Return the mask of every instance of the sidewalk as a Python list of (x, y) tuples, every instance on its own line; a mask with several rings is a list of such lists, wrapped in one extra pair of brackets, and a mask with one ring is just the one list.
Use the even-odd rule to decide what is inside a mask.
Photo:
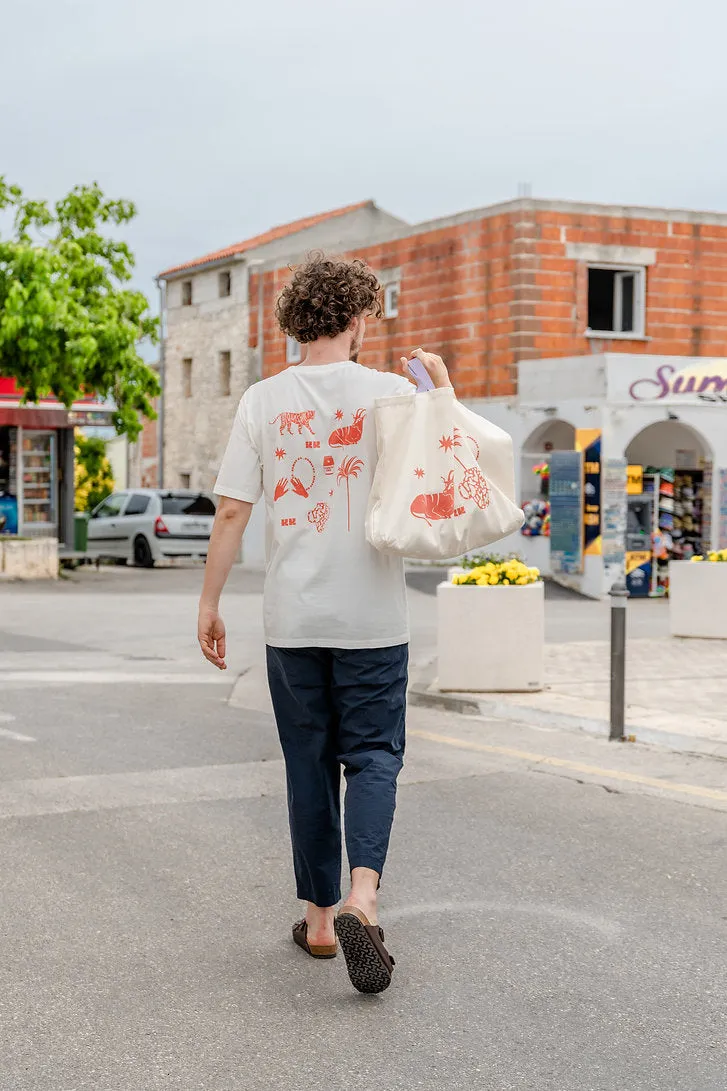
[[(627, 641), (626, 733), (637, 741), (727, 759), (727, 647), (720, 641), (687, 640), (665, 637)], [(541, 693), (501, 694), (444, 693), (437, 688), (435, 660), (422, 672), (412, 688), (411, 701), (415, 704), (441, 707), (465, 713), (499, 717), (543, 727), (576, 729), (607, 736), (609, 727), (609, 646), (607, 641), (580, 641), (545, 645), (545, 688)]]

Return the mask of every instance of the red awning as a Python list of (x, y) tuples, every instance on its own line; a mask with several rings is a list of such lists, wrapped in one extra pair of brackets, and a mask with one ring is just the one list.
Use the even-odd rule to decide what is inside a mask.
[(73, 427), (69, 422), (68, 413), (64, 408), (42, 408), (35, 406), (4, 406), (0, 401), (0, 426), (7, 425), (32, 429), (64, 429)]

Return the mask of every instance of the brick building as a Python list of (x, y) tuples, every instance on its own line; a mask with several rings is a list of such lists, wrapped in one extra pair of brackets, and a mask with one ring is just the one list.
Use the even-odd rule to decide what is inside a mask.
[[(361, 363), (397, 369), (399, 357), (421, 343), (445, 356), (461, 398), (495, 398), (513, 396), (517, 389), (517, 367), (520, 361), (608, 352), (687, 356), (727, 356), (727, 214), (522, 199), (418, 225), (396, 227), (387, 236), (345, 252), (370, 262), (386, 286), (387, 317), (370, 325)], [(252, 319), (249, 343), (257, 343), (255, 314), (261, 274), (264, 279), (264, 374), (274, 373), (296, 359), (296, 347), (287, 344), (275, 327), (272, 304), (288, 274), (289, 253), (284, 261), (258, 272), (251, 282)]]

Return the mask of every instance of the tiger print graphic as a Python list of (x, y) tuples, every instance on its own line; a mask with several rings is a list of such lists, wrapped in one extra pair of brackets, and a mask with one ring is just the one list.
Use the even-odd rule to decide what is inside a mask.
[(298, 435), (302, 435), (304, 427), (311, 435), (315, 434), (311, 426), (311, 422), (315, 415), (315, 410), (307, 410), (300, 412), (283, 412), (269, 422), (271, 425), (280, 422), (280, 435), (283, 435), (286, 430), (289, 435), (293, 434), (292, 428), (295, 424), (298, 429)]

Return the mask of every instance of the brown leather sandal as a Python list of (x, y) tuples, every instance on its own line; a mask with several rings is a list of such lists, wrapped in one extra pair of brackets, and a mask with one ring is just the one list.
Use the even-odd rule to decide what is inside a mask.
[(317, 959), (330, 959), (336, 957), (337, 953), (337, 945), (312, 945), (308, 943), (307, 936), (307, 930), (308, 926), (306, 920), (302, 919), (294, 924), (292, 930), (293, 941), (310, 956)]
[(360, 992), (371, 994), (383, 992), (390, 985), (395, 961), (384, 945), (384, 931), (377, 925), (371, 925), (361, 910), (353, 906), (347, 906), (337, 914), (335, 921), (335, 929), (344, 954), (350, 979), (354, 987)]

